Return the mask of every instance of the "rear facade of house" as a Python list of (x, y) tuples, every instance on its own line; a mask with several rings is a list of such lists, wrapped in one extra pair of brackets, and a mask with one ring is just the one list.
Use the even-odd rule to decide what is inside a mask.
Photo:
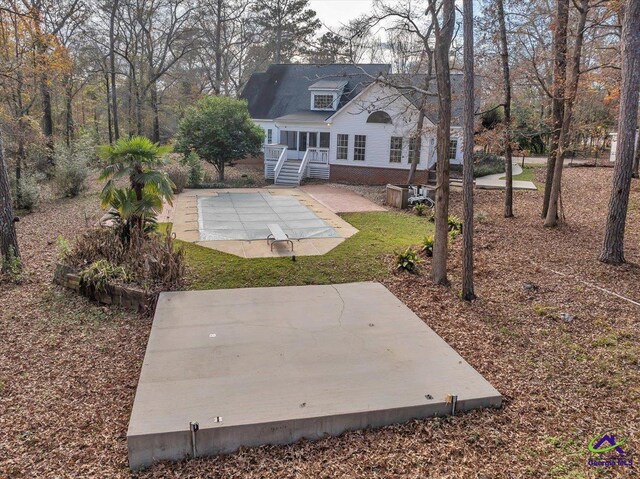
[[(264, 161), (265, 176), (277, 184), (297, 186), (305, 177), (360, 184), (406, 183), (411, 163), (415, 155), (419, 156), (416, 177), (417, 184), (427, 182), (428, 170), (433, 168), (436, 160), (437, 97), (420, 95), (414, 89), (400, 87), (412, 85), (423, 87), (425, 78), (421, 75), (405, 76), (390, 74), (390, 66), (381, 64), (341, 65), (295, 64), (270, 65), (267, 71), (252, 75), (241, 96), (247, 101), (251, 117), (265, 130)], [(455, 164), (462, 161), (461, 131), (458, 123), (463, 103), (455, 98), (462, 85), (462, 76), (452, 75), (453, 100), (452, 138), (449, 150), (451, 162)], [(425, 97), (427, 113), (421, 133), (421, 142), (417, 141), (417, 126), (420, 107)]]

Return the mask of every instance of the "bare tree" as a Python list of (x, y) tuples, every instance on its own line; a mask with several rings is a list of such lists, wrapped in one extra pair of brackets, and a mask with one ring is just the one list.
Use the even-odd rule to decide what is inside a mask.
[(574, 2), (579, 13), (579, 18), (576, 36), (571, 59), (571, 69), (569, 73), (564, 91), (562, 122), (560, 128), (557, 147), (547, 213), (544, 224), (546, 226), (556, 226), (558, 219), (565, 151), (568, 145), (570, 129), (573, 111), (573, 107), (577, 93), (580, 74), (580, 69), (582, 54), (582, 48), (587, 18), (589, 10), (589, 0), (579, 0), (579, 2)]
[(119, 4), (119, 0), (112, 0), (109, 18), (109, 65), (111, 85), (111, 103), (110, 108), (113, 119), (113, 136), (115, 141), (118, 141), (120, 135), (119, 130), (118, 107), (117, 85), (116, 78), (116, 26)]
[(435, 39), (434, 55), (435, 63), (437, 87), (439, 98), (439, 120), (437, 128), (437, 164), (435, 222), (435, 229), (432, 268), (432, 278), (436, 284), (448, 284), (447, 271), (448, 239), (449, 183), (450, 166), (449, 161), (449, 153), (451, 117), (451, 91), (449, 57), (455, 26), (455, 0), (442, 0), (441, 9), (441, 22), (438, 13), (438, 9), (435, 0), (429, 0), (429, 10), (434, 25)]
[(569, 14), (569, 0), (556, 0), (556, 9), (553, 30), (553, 47), (554, 55), (553, 78), (552, 109), (552, 130), (547, 169), (543, 207), (543, 217), (547, 218), (553, 185), (555, 166), (559, 144), (560, 131), (562, 127), (566, 78), (567, 35)]
[(513, 162), (512, 158), (513, 154), (511, 128), (511, 85), (508, 44), (506, 22), (504, 7), (504, 0), (496, 0), (497, 11), (500, 37), (500, 52), (502, 68), (503, 84), (503, 93), (504, 91), (503, 104), (504, 113), (503, 120), (504, 129), (505, 167), (505, 193), (504, 216), (507, 218), (513, 217)]
[(640, 26), (640, 0), (628, 0), (624, 13), (622, 36), (622, 76), (618, 131), (618, 143), (611, 195), (609, 205), (603, 245), (599, 260), (606, 263), (615, 264), (620, 264), (624, 262), (624, 237), (629, 199), (634, 152), (635, 136), (638, 123), (638, 107), (640, 84)]
[(464, 78), (464, 96), (463, 141), (464, 146), (463, 157), (463, 247), (462, 282), (462, 298), (467, 301), (472, 301), (475, 297), (473, 275), (474, 271), (473, 250), (474, 209), (473, 204), (473, 163), (475, 95), (474, 68), (473, 0), (463, 0)]

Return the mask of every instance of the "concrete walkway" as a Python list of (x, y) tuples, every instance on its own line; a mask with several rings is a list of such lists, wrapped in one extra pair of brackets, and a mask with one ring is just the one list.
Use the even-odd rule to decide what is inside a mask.
[(385, 208), (375, 203), (351, 190), (337, 186), (332, 186), (323, 184), (302, 185), (300, 189), (333, 212), (338, 213), (381, 211), (386, 211)]
[[(482, 189), (504, 189), (506, 185), (505, 177), (505, 173), (500, 173), (496, 174), (476, 178), (475, 182), (476, 187)], [(533, 182), (529, 181), (525, 181), (513, 180), (513, 190), (528, 190), (537, 191), (537, 188)], [(513, 163), (513, 176), (517, 176), (523, 172), (522, 168), (519, 164)]]

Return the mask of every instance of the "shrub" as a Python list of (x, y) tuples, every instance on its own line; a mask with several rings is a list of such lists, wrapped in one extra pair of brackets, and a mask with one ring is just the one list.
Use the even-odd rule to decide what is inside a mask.
[(130, 276), (123, 266), (118, 266), (113, 264), (106, 260), (98, 260), (80, 272), (80, 287), (85, 290), (105, 291), (107, 285), (115, 282), (122, 283), (126, 283), (130, 281)]
[(17, 194), (17, 189), (14, 184), (14, 190), (15, 208), (20, 210), (33, 211), (39, 203), (40, 199), (40, 187), (35, 176), (35, 175), (29, 173), (25, 174), (23, 173), (20, 183), (20, 195)]
[(15, 254), (15, 250), (10, 246), (6, 260), (0, 255), (0, 259), (2, 262), (0, 265), (0, 273), (5, 276), (12, 281), (18, 282), (22, 280), (23, 276), (23, 266), (21, 258)]
[(62, 262), (69, 255), (71, 251), (71, 247), (69, 241), (65, 239), (62, 235), (58, 235), (56, 240), (56, 244), (58, 252), (58, 260)]
[(187, 167), (189, 171), (188, 186), (195, 187), (201, 184), (203, 180), (203, 175), (201, 159), (199, 157), (195, 152), (191, 152), (180, 161), (182, 165)]
[(430, 235), (426, 237), (425, 237), (423, 241), (423, 246), (422, 250), (426, 255), (430, 257), (433, 256), (434, 235)]
[(55, 183), (58, 193), (64, 197), (76, 197), (83, 191), (87, 189), (88, 167), (88, 158), (84, 149), (75, 149), (64, 146), (59, 146), (56, 150)]
[(422, 203), (417, 203), (413, 208), (414, 211), (417, 216), (424, 216), (426, 211), (427, 211), (428, 206)]
[(185, 271), (184, 250), (175, 248), (170, 229), (164, 236), (158, 233), (152, 234), (143, 241), (135, 242), (126, 247), (114, 237), (114, 232), (107, 228), (98, 228), (89, 231), (79, 236), (62, 262), (66, 265), (83, 272), (91, 265), (102, 260), (113, 266), (122, 266), (127, 272), (127, 281), (135, 284), (147, 291), (176, 290), (182, 283)]
[(448, 218), (448, 230), (451, 231), (456, 231), (456, 233), (458, 233), (462, 232), (463, 223), (461, 219), (454, 215), (449, 215)]
[(504, 173), (505, 169), (504, 158), (495, 155), (478, 152), (474, 154), (474, 178), (485, 176), (492, 174)]
[(409, 247), (403, 252), (397, 253), (395, 261), (397, 269), (407, 271), (416, 274), (418, 271), (418, 264), (422, 262), (422, 260), (416, 251)]
[(180, 194), (189, 183), (190, 179), (189, 174), (185, 167), (178, 164), (171, 164), (165, 168), (165, 172), (166, 172), (169, 178), (173, 183), (173, 192), (176, 194)]

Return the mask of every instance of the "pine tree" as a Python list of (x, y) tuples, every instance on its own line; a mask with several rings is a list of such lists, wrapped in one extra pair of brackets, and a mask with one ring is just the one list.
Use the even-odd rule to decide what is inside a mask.
[(289, 61), (297, 54), (302, 52), (309, 43), (310, 37), (321, 27), (321, 22), (317, 19), (315, 11), (309, 8), (309, 0), (257, 0), (254, 7), (256, 14), (256, 22), (261, 29), (263, 37), (273, 53), (273, 62), (277, 64)]
[(599, 259), (603, 262), (613, 264), (620, 264), (624, 262), (624, 236), (631, 183), (635, 138), (637, 123), (638, 107), (640, 84), (640, 76), (637, 72), (640, 68), (640, 21), (640, 0), (628, 0), (624, 14), (622, 33), (622, 77), (618, 126), (618, 144), (613, 179), (613, 185), (609, 205), (603, 245)]

